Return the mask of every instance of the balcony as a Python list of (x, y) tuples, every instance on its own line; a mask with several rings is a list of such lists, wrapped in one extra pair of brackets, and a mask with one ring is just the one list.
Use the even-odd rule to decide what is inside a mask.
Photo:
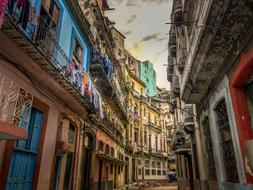
[(16, 83), (4, 75), (5, 74), (0, 73), (0, 140), (7, 139), (5, 140), (28, 139), (28, 128), (33, 99), (32, 95), (24, 89), (20, 88)]
[(173, 89), (170, 94), (170, 100), (169, 101), (171, 105), (170, 108), (172, 107), (176, 107), (177, 105), (177, 98), (175, 93)]
[(174, 12), (173, 10), (174, 16), (173, 14), (174, 20), (174, 22), (177, 27), (181, 26), (183, 23), (183, 13), (181, 0), (175, 0), (174, 3), (173, 8), (174, 6)]
[(182, 74), (183, 74), (184, 68), (185, 68), (185, 64), (187, 57), (187, 52), (186, 48), (179, 48), (178, 53), (178, 59), (177, 68), (179, 73)]
[(179, 76), (178, 75), (174, 75), (173, 77), (172, 84), (173, 89), (176, 96), (179, 97), (180, 95), (180, 89)]
[(96, 86), (107, 102), (108, 102), (113, 106), (116, 113), (118, 113), (122, 120), (127, 120), (126, 110), (124, 106), (125, 105), (123, 92), (119, 85), (115, 79), (112, 79), (113, 70), (114, 66), (113, 61), (110, 60), (107, 55), (102, 54), (99, 49), (95, 46), (93, 49), (93, 51), (90, 68), (90, 75)]
[(76, 132), (73, 127), (72, 129), (71, 126), (63, 126), (63, 123), (62, 125), (58, 127), (57, 135), (57, 139), (56, 148), (59, 154), (60, 153), (73, 152), (75, 151), (76, 136)]
[(141, 96), (139, 92), (132, 88), (130, 89), (132, 90), (130, 90), (132, 94), (136, 99), (140, 99), (140, 95)]
[(147, 127), (152, 127), (152, 128), (160, 131), (161, 129), (162, 131), (161, 127), (150, 121), (148, 121), (147, 125), (149, 126)]
[(133, 119), (134, 121), (139, 122), (140, 122), (140, 117), (137, 111), (132, 113)]
[(184, 131), (188, 134), (193, 134), (194, 130), (194, 123), (193, 108), (191, 104), (187, 104), (182, 108), (185, 110), (183, 114), (183, 127)]
[(147, 97), (143, 96), (145, 95), (140, 95), (140, 100), (144, 102), (147, 102)]
[(174, 122), (172, 120), (168, 119), (166, 119), (165, 122), (165, 127), (169, 128), (167, 129), (172, 129), (174, 125)]
[[(80, 111), (80, 109), (84, 110), (83, 107), (89, 112), (92, 112), (93, 108), (88, 96), (83, 90), (84, 86), (81, 82), (77, 81), (73, 74), (77, 72), (76, 68), (71, 67), (72, 63), (57, 42), (56, 37), (55, 29), (56, 29), (53, 19), (43, 15), (38, 16), (38, 22), (36, 26), (29, 24), (26, 27), (23, 22), (19, 22), (19, 13), (14, 5), (14, 8), (8, 7), (6, 13), (4, 21), (1, 30), (10, 38), (22, 49), (29, 55), (35, 65), (32, 66), (37, 69), (38, 68), (48, 74), (44, 76), (44, 80), (51, 80), (50, 86), (47, 86), (54, 95), (60, 100), (69, 105), (71, 109)], [(39, 76), (34, 76), (34, 70), (24, 64), (22, 66), (24, 70), (38, 80), (40, 80)], [(76, 105), (80, 106), (78, 109)]]
[(187, 154), (191, 152), (191, 147), (189, 139), (186, 134), (181, 128), (179, 125), (173, 135), (172, 142), (172, 150), (173, 150), (175, 154)]
[(168, 56), (168, 60), (167, 75), (167, 79), (170, 83), (172, 80), (173, 73), (174, 69), (174, 66), (173, 59), (171, 55)]
[[(198, 7), (203, 6), (203, 9), (200, 9), (199, 13), (200, 17), (195, 19), (203, 26), (211, 26), (208, 30), (204, 29), (198, 29), (192, 32), (192, 36), (190, 41), (191, 47), (189, 51), (189, 55), (195, 52), (193, 57), (188, 57), (187, 63), (191, 63), (187, 67), (187, 72), (185, 72), (185, 76), (182, 82), (182, 98), (186, 103), (193, 104), (200, 104), (205, 98), (210, 89), (210, 85), (219, 83), (221, 78), (225, 75), (226, 68), (230, 68), (234, 62), (230, 61), (236, 59), (242, 51), (238, 51), (238, 47), (243, 47), (248, 40), (248, 37), (252, 30), (252, 21), (253, 19), (252, 8), (249, 1), (229, 1), (224, 4), (224, 6), (220, 6), (219, 2), (213, 1), (200, 1), (195, 5)], [(210, 31), (217, 31), (211, 35), (210, 37)], [(247, 19), (240, 20), (242, 16)], [(233, 32), (230, 32), (233, 27)]]

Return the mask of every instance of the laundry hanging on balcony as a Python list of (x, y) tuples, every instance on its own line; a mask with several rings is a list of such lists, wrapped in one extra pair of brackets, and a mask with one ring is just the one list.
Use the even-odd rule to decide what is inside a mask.
[(98, 109), (100, 117), (103, 118), (104, 118), (104, 115), (102, 103), (102, 98), (100, 94), (92, 83), (90, 79), (89, 80), (89, 84), (90, 96), (90, 100), (92, 104), (93, 104), (96, 109)]
[(34, 7), (30, 7), (29, 15), (28, 22), (33, 25), (36, 26), (37, 26), (38, 22), (38, 17), (39, 17), (37, 9)]
[(1, 27), (4, 19), (5, 11), (6, 9), (8, 4), (8, 0), (1, 0), (0, 3), (0, 29)]
[(30, 7), (30, 1), (28, 0), (19, 0), (17, 3), (17, 8), (22, 8), (21, 11), (21, 13), (19, 19), (19, 23), (21, 23), (23, 28), (26, 29), (27, 27), (28, 22), (29, 18), (30, 9), (31, 5)]

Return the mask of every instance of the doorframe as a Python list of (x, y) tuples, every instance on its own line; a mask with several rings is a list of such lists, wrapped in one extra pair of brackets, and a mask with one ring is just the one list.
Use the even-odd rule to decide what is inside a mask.
[(247, 183), (252, 183), (253, 181), (253, 176), (252, 176), (247, 172), (246, 171), (246, 163), (245, 159), (247, 155), (246, 141), (252, 139), (253, 137), (253, 132), (251, 127), (249, 110), (248, 108), (247, 97), (246, 93), (245, 88), (244, 88), (250, 78), (253, 74), (253, 69), (252, 65), (253, 61), (253, 49), (252, 49), (247, 52), (241, 54), (239, 63), (231, 77), (230, 82), (230, 90), (232, 101), (232, 105), (234, 109), (235, 114), (235, 118), (237, 126), (238, 135), (240, 140), (240, 146), (244, 163), (244, 175), (246, 176), (246, 180), (242, 182)]
[[(36, 163), (32, 185), (32, 189), (37, 189), (38, 182), (39, 176), (43, 150), (45, 139), (45, 134), (47, 125), (49, 109), (49, 106), (37, 98), (35, 97), (33, 97), (33, 102), (32, 107), (42, 112), (43, 112), (43, 122), (41, 132), (40, 140), (40, 144), (36, 158)], [(8, 140), (6, 144), (6, 145), (4, 153), (3, 162), (0, 172), (0, 189), (5, 189), (7, 181), (10, 163), (11, 163), (12, 155), (14, 148), (14, 146), (16, 141), (10, 140)]]

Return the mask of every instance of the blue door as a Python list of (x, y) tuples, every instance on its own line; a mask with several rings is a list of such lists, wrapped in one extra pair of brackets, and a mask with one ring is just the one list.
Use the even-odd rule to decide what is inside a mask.
[(34, 172), (35, 172), (36, 161), (36, 157), (39, 149), (40, 141), (41, 131), (43, 120), (43, 113), (38, 110), (34, 108), (32, 108), (29, 125), (28, 128), (28, 139), (26, 140), (18, 140), (14, 149), (9, 169), (7, 182), (6, 186), (6, 190), (31, 190), (32, 188)]

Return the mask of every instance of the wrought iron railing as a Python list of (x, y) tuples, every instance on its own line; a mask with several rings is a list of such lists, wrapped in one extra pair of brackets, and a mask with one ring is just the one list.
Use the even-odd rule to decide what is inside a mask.
[(37, 22), (35, 26), (29, 22), (24, 25), (24, 23), (19, 21), (21, 12), (16, 6), (16, 4), (14, 1), (10, 1), (8, 8), (6, 12), (6, 19), (10, 20), (12, 23), (24, 36), (43, 57), (47, 60), (49, 64), (48, 66), (55, 70), (57, 75), (61, 76), (61, 80), (64, 80), (77, 90), (84, 97), (88, 100), (87, 96), (84, 92), (85, 85), (83, 85), (82, 80), (78, 80), (75, 75), (78, 74), (83, 78), (84, 68), (80, 69), (73, 68), (72, 62), (65, 53), (58, 43), (56, 37), (57, 26), (54, 22), (53, 18), (48, 15), (44, 14), (37, 17)]
[(28, 127), (30, 116), (32, 105), (33, 100), (33, 96), (28, 92), (25, 90), (21, 88), (13, 81), (7, 77), (3, 74), (0, 73), (0, 121), (8, 123), (16, 127), (26, 128), (27, 129)]

